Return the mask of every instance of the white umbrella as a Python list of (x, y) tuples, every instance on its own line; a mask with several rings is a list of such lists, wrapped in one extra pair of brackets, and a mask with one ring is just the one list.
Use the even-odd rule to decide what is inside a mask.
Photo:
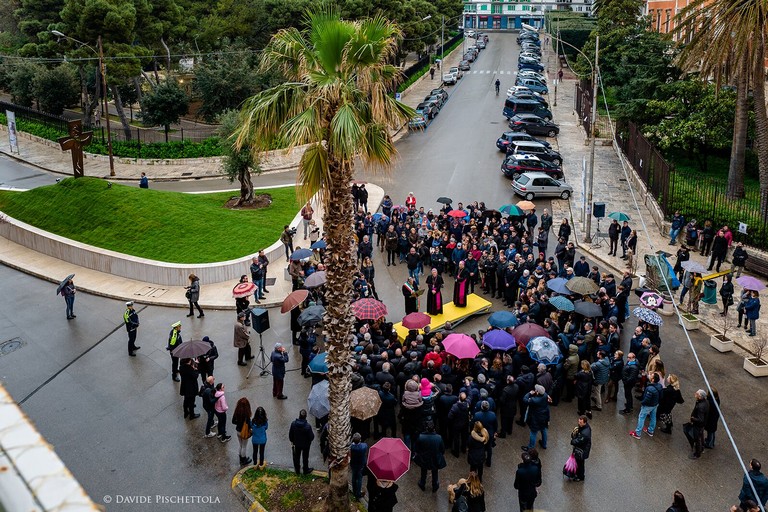
[(321, 418), (329, 414), (330, 410), (329, 397), (329, 383), (327, 380), (323, 380), (313, 386), (307, 400), (309, 413), (313, 415), (316, 418)]

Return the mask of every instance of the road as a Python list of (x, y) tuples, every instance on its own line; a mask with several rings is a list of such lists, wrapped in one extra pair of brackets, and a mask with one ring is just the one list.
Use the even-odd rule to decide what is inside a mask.
[[(81, 294), (74, 305), (78, 319), (66, 321), (63, 301), (49, 284), (0, 266), (0, 280), (6, 293), (0, 294), (0, 343), (18, 338), (21, 348), (0, 357), (0, 378), (97, 503), (108, 495), (113, 501), (108, 510), (150, 510), (158, 507), (118, 504), (116, 496), (192, 495), (210, 497), (214, 505), (185, 505), (186, 510), (241, 510), (227, 483), (238, 468), (236, 440), (224, 446), (217, 439), (202, 439), (203, 419), (184, 421), (178, 387), (169, 377), (169, 357), (164, 349), (170, 324), (182, 319), (184, 340), (212, 336), (222, 354), (216, 364), (217, 381), (226, 383), (230, 411), (241, 395), (266, 408), (270, 423), (266, 454), (268, 462), (290, 467), (287, 425), (305, 405), (310, 383), (291, 370), (285, 388), (290, 400), (276, 401), (270, 397), (271, 378), (253, 375), (246, 379), (247, 368), (236, 367), (232, 344), (233, 312), (207, 311), (204, 319), (184, 318), (185, 311), (158, 307), (141, 308), (138, 358), (127, 358), (122, 303)], [(682, 331), (669, 320), (662, 328), (662, 356), (668, 370), (679, 375), (686, 403), (674, 410), (674, 434), (634, 440), (627, 435), (637, 418), (618, 415), (615, 404), (609, 404), (593, 418), (593, 447), (584, 484), (565, 481), (560, 470), (570, 453), (569, 434), (576, 421), (575, 402), (552, 409), (548, 449), (541, 454), (545, 476), (536, 510), (665, 510), (676, 488), (686, 495), (690, 510), (723, 511), (736, 500), (741, 480), (740, 470), (721, 423), (715, 448), (696, 461), (688, 460), (688, 447), (680, 429), (693, 407), (693, 391), (704, 386)], [(450, 101), (427, 131), (410, 135), (398, 145), (399, 157), (390, 177), (359, 172), (358, 177), (382, 185), (397, 203), (413, 190), (422, 206), (436, 208), (436, 197), (447, 194), (457, 201), (482, 200), (495, 207), (512, 199), (509, 183), (497, 170), (502, 157), (493, 144), (504, 127), (500, 102), (493, 91), (494, 71), (514, 68), (514, 34), (493, 34), (489, 45), (472, 69), (489, 73), (470, 73), (453, 89)], [(740, 369), (741, 359), (735, 354), (717, 354), (706, 345), (707, 337), (695, 331), (690, 333), (703, 365), (721, 395), (724, 411), (745, 458), (764, 458), (766, 440), (760, 420), (768, 403), (767, 382), (753, 379)], [(516, 509), (515, 491), (510, 486), (519, 457), (519, 447), (528, 440), (527, 429), (516, 426), (512, 437), (498, 442), (492, 467), (484, 472), (489, 512)], [(400, 482), (398, 511), (450, 510), (445, 492), (423, 494), (416, 485), (418, 471), (414, 468)], [(377, 289), (395, 319), (403, 314), (400, 286), (406, 275), (405, 266), (386, 267), (380, 254), (375, 255)], [(289, 340), (288, 318), (270, 309), (271, 329), (264, 334), (264, 345), (268, 353), (275, 342)], [(469, 465), (448, 455), (448, 468), (441, 472), (441, 487), (466, 475)], [(156, 184), (158, 188), (202, 190), (213, 187), (232, 188), (225, 180)], [(259, 176), (256, 186), (293, 182), (291, 174)], [(460, 325), (464, 333), (486, 328), (484, 317)], [(317, 446), (312, 446), (311, 465), (323, 467)], [(634, 320), (629, 319), (622, 342), (625, 351)], [(291, 347), (289, 369), (297, 368), (298, 352)], [(511, 84), (513, 76), (503, 74), (502, 89)]]

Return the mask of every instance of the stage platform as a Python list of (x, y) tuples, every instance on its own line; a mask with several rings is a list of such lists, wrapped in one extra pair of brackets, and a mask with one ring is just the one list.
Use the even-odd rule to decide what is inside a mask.
[[(446, 322), (450, 322), (454, 327), (464, 320), (472, 316), (486, 313), (490, 311), (492, 303), (475, 294), (470, 294), (467, 298), (467, 306), (462, 308), (454, 306), (453, 302), (445, 303), (443, 307), (443, 314), (434, 316), (430, 315), (432, 319), (430, 323), (430, 330), (435, 331), (440, 329), (444, 326)], [(403, 326), (400, 321), (393, 326), (397, 333), (400, 340), (405, 340), (409, 330)], [(425, 304), (425, 299), (421, 301)]]

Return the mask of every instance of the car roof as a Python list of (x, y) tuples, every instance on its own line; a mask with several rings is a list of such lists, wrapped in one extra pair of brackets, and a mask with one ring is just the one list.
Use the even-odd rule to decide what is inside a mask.
[(513, 95), (507, 99), (516, 103), (535, 105), (541, 105), (541, 102), (539, 100), (532, 98), (521, 98), (514, 95)]
[(509, 160), (532, 161), (541, 161), (537, 156), (533, 155), (527, 155), (513, 154), (508, 156), (506, 159)]
[(552, 178), (551, 174), (540, 172), (529, 172), (524, 174), (528, 178), (532, 180), (538, 178)]
[(529, 120), (527, 119), (540, 120), (544, 120), (535, 114), (531, 113), (520, 113), (515, 115), (515, 117), (520, 117), (518, 118)]

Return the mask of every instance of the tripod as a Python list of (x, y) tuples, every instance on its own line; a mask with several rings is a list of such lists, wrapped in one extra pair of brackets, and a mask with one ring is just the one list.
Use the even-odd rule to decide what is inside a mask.
[(602, 233), (600, 229), (600, 224), (601, 218), (597, 217), (597, 225), (595, 234), (592, 237), (592, 243), (591, 248), (598, 248), (602, 246)]
[(249, 378), (251, 373), (256, 366), (261, 370), (259, 374), (261, 376), (268, 375), (272, 373), (267, 369), (272, 362), (267, 359), (263, 345), (262, 333), (259, 333), (260, 344), (259, 345), (259, 352), (257, 356), (253, 361), (246, 378), (247, 379)]

